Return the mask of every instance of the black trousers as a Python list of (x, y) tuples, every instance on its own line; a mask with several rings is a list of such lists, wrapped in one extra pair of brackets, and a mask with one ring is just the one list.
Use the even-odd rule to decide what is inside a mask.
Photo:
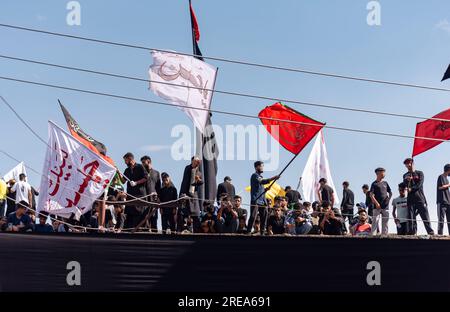
[(170, 213), (162, 213), (161, 216), (162, 230), (165, 231), (170, 228), (171, 232), (175, 232), (176, 228), (176, 215), (174, 214), (170, 211)]
[(252, 203), (250, 210), (250, 216), (247, 228), (247, 233), (251, 233), (253, 227), (257, 216), (258, 214), (260, 218), (260, 233), (262, 234), (265, 232), (267, 223), (268, 213), (268, 209), (266, 206), (262, 205), (253, 205)]
[(426, 205), (426, 204), (420, 202), (416, 203), (412, 202), (414, 203), (408, 203), (409, 213), (412, 217), (409, 225), (411, 230), (410, 234), (414, 235), (417, 234), (417, 223), (416, 219), (419, 214), (424, 224), (426, 230), (428, 234), (433, 234), (434, 232), (429, 221), (430, 219), (428, 209)]
[(448, 234), (450, 235), (450, 205), (446, 204), (437, 204), (437, 208), (438, 220), (439, 221), (438, 226), (438, 233), (439, 235), (443, 235), (444, 227), (444, 220), (446, 217), (447, 223)]
[(410, 232), (409, 226), (409, 222), (408, 221), (406, 222), (399, 223), (400, 227), (397, 226), (397, 235), (408, 235)]

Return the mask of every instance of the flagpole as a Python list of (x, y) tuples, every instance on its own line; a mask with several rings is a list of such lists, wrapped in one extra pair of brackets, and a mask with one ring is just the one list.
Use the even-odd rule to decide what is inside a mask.
[[(280, 177), (292, 163), (297, 157), (300, 153), (296, 154), (294, 156), (286, 165), (278, 175)], [(267, 193), (267, 191), (269, 191), (276, 181), (277, 180), (273, 180), (270, 185), (266, 188), (265, 188), (264, 192), (259, 195), (255, 200), (256, 201), (261, 197)]]

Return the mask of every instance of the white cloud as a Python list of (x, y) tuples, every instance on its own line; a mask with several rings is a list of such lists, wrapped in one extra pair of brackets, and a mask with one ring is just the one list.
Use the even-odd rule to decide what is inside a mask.
[(159, 152), (164, 150), (168, 150), (172, 147), (169, 145), (145, 145), (140, 148), (140, 150), (144, 151), (153, 152)]
[(447, 32), (449, 35), (450, 33), (450, 22), (446, 19), (440, 21), (434, 26), (438, 29)]

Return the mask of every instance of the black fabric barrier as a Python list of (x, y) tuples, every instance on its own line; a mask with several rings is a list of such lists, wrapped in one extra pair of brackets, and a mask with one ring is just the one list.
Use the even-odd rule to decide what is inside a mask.
[[(143, 234), (89, 235), (78, 234), (52, 235), (14, 234), (0, 233), (0, 291), (166, 291), (189, 292), (236, 292), (357, 291), (450, 291), (450, 239), (410, 239), (331, 237), (259, 237), (237, 236), (203, 236), (191, 235), (171, 236)], [(68, 274), (67, 263), (77, 261), (80, 265), (81, 285), (69, 286), (66, 280)], [(381, 285), (368, 286), (367, 276), (372, 271), (367, 269), (367, 263), (377, 261), (380, 265), (379, 273)]]

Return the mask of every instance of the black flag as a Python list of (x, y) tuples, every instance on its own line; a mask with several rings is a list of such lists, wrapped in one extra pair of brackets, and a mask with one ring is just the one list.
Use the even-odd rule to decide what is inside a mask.
[[(199, 195), (200, 199), (214, 200), (216, 196), (217, 188), (216, 178), (218, 169), (217, 163), (218, 149), (211, 121), (211, 114), (207, 121), (203, 135), (199, 134), (196, 136), (203, 138), (196, 143), (201, 145), (201, 155), (197, 155), (202, 158), (202, 164), (201, 169), (203, 176), (203, 184)], [(189, 8), (190, 12), (192, 33), (193, 51), (197, 58), (203, 61), (202, 54), (199, 48), (198, 43), (200, 36), (199, 26), (190, 0), (189, 2)], [(199, 129), (195, 130), (199, 133)]]
[(446, 80), (450, 78), (450, 65), (449, 65), (441, 81), (442, 81)]

